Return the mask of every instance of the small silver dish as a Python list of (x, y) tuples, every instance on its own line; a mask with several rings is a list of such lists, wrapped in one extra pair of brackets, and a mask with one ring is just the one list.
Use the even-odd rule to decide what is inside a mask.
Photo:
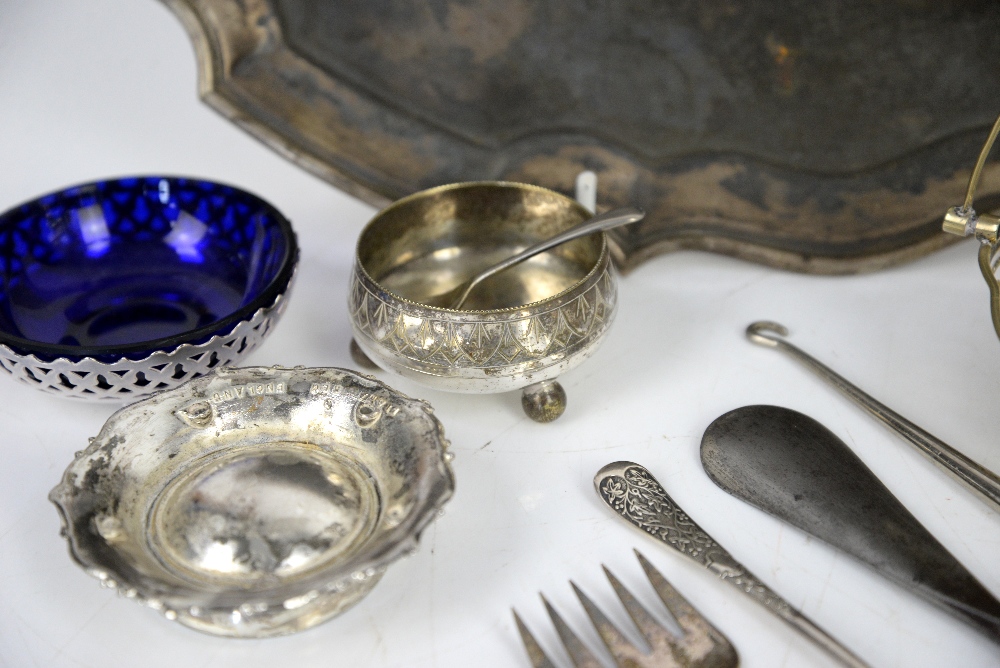
[(220, 370), (118, 410), (73, 462), (49, 496), (61, 514), (72, 557), (102, 583), (196, 630), (228, 637), (267, 637), (302, 631), (343, 612), (369, 592), (392, 561), (415, 550), (419, 535), (453, 493), (454, 481), (442, 427), (427, 403), (409, 398), (373, 379), (340, 369), (254, 368)]
[(591, 217), (585, 206), (557, 192), (531, 185), (503, 182), (473, 182), (441, 186), (401, 199), (376, 215), (359, 236), (349, 302), (355, 344), (376, 365), (438, 390), (468, 393), (495, 393), (522, 389), (522, 405), (528, 417), (543, 423), (559, 418), (566, 406), (566, 393), (554, 379), (591, 357), (608, 332), (617, 308), (617, 279), (604, 232), (573, 240), (484, 280), (460, 311), (428, 305), (431, 297), (447, 292), (486, 267)]

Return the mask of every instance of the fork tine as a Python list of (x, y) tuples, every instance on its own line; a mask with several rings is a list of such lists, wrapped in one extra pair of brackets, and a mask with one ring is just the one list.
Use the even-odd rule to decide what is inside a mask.
[(533, 668), (556, 668), (554, 663), (547, 657), (534, 637), (530, 632), (517, 613), (515, 609), (511, 609), (520, 635)]
[(635, 554), (639, 561), (648, 579), (661, 600), (672, 614), (682, 629), (686, 634), (695, 629), (691, 624), (692, 620), (704, 619), (697, 611), (638, 550), (633, 549)]
[(602, 668), (602, 666), (583, 642), (579, 639), (545, 597), (541, 595), (542, 601), (560, 637), (576, 668)]
[[(648, 643), (648, 651), (639, 648), (626, 638), (587, 595), (571, 580), (570, 584), (619, 668), (737, 668), (739, 661), (738, 654), (728, 639), (694, 608), (640, 552), (634, 551), (650, 583), (664, 604), (675, 617), (684, 632), (679, 638), (658, 622), (652, 616), (605, 566), (604, 571), (621, 602)], [(578, 637), (544, 596), (540, 595), (547, 612), (576, 668), (600, 668), (601, 664), (590, 649)], [(515, 611), (511, 609), (533, 668), (555, 668), (555, 664), (544, 652)]]
[(570, 581), (571, 586), (592, 622), (597, 629), (602, 639), (619, 666), (627, 659), (632, 659), (635, 666), (642, 665), (638, 661), (644, 654), (637, 648), (617, 629), (597, 606), (583, 592), (574, 582)]
[(738, 655), (728, 638), (717, 629), (686, 600), (669, 582), (638, 550), (633, 550), (637, 557), (650, 582), (660, 598), (673, 615), (684, 633), (683, 637), (674, 645), (675, 651), (681, 652), (692, 665), (729, 667), (738, 665)]
[(602, 565), (605, 573), (615, 591), (628, 613), (651, 647), (665, 643), (669, 645), (674, 638), (672, 634), (658, 622), (648, 612), (614, 575), (607, 567)]

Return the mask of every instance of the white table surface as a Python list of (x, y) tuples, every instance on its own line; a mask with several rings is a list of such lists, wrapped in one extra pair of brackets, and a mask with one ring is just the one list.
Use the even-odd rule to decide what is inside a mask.
[[(720, 491), (702, 471), (697, 451), (704, 428), (721, 413), (749, 403), (775, 403), (809, 413), (841, 436), (929, 530), (991, 590), (1000, 594), (1000, 518), (890, 432), (785, 356), (747, 343), (742, 329), (756, 319), (775, 319), (791, 327), (793, 340), (903, 414), (993, 470), (1000, 470), (995, 423), (1000, 344), (990, 325), (987, 289), (978, 273), (972, 241), (904, 266), (857, 278), (795, 275), (703, 253), (677, 253), (653, 259), (622, 280), (619, 317), (605, 344), (591, 360), (561, 379), (571, 399), (565, 416), (552, 425), (536, 425), (522, 415), (517, 394), (469, 397), (435, 392), (379, 372), (393, 387), (432, 402), (454, 446), (457, 491), (445, 514), (426, 531), (417, 554), (394, 565), (369, 597), (337, 619), (295, 636), (261, 641), (219, 639), (191, 631), (100, 587), (70, 560), (48, 492), (71, 460), (111, 413), (111, 408), (50, 397), (0, 377), (0, 665), (57, 667), (344, 666), (526, 666), (510, 612), (515, 605), (548, 649), (557, 639), (536, 593), (542, 590), (589, 641), (597, 641), (567, 583), (572, 578), (620, 623), (625, 617), (599, 567), (606, 564), (647, 603), (653, 598), (631, 550), (637, 546), (735, 643), (746, 667), (832, 666), (834, 662), (758, 606), (612, 515), (593, 492), (592, 475), (608, 461), (629, 459), (646, 464), (687, 512), (756, 574), (874, 666), (997, 666), (1000, 650), (984, 637), (851, 560)], [(346, 294), (355, 237), (374, 210), (288, 163), (197, 100), (194, 52), (177, 18), (154, 0), (0, 0), (0, 209), (70, 184), (116, 175), (155, 173), (195, 175), (239, 185), (273, 202), (293, 220), (303, 249), (299, 278), (284, 321), (251, 359), (252, 363), (351, 367)]]

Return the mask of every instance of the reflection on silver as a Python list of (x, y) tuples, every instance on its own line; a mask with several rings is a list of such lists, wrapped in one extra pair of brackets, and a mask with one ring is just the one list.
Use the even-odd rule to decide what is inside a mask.
[(454, 483), (442, 428), (426, 403), (410, 399), (372, 379), (339, 369), (257, 368), (224, 369), (116, 412), (86, 450), (80, 453), (49, 497), (61, 511), (73, 558), (104, 583), (195, 629), (223, 636), (266, 637), (299, 631), (321, 622), (352, 606), (374, 586), (389, 563), (415, 549), (418, 536), (452, 494)]

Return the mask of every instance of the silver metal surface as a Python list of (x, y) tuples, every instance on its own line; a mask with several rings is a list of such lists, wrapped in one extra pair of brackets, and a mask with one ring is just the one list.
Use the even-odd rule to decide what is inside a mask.
[(746, 331), (747, 338), (755, 344), (777, 349), (789, 354), (836, 388), (873, 416), (895, 431), (912, 444), (940, 468), (970, 489), (995, 510), (1000, 511), (1000, 477), (900, 415), (867, 394), (825, 365), (784, 339), (789, 332), (783, 325), (772, 322), (762, 321), (751, 324)]
[(48, 360), (16, 352), (4, 344), (0, 344), (0, 367), (20, 382), (48, 393), (73, 398), (124, 403), (163, 390), (175, 387), (187, 381), (209, 373), (215, 368), (235, 365), (252, 353), (268, 335), (285, 310), (294, 279), (284, 293), (278, 295), (272, 304), (258, 310), (247, 319), (237, 323), (228, 334), (214, 336), (201, 344), (184, 343), (171, 350), (157, 350), (144, 359), (121, 358), (111, 363), (88, 357), (76, 361), (60, 357)]
[(265, 637), (295, 632), (314, 626), (353, 605), (376, 584), (389, 563), (415, 549), (419, 535), (453, 493), (454, 483), (442, 427), (427, 404), (407, 397), (370, 378), (339, 369), (252, 368), (220, 370), (115, 412), (86, 450), (79, 453), (49, 498), (59, 508), (73, 559), (101, 582), (187, 626), (212, 634), (236, 637)]
[[(660, 599), (673, 615), (683, 633), (678, 637), (655, 620), (649, 613), (605, 566), (604, 571), (619, 598), (650, 648), (648, 653), (639, 649), (624, 636), (595, 604), (571, 581), (573, 589), (618, 666), (625, 668), (735, 668), (739, 662), (737, 653), (729, 640), (691, 605), (637, 550), (636, 554), (646, 575)], [(592, 652), (576, 635), (546, 599), (542, 596), (545, 607), (558, 633), (576, 668), (601, 668), (601, 664)], [(555, 664), (548, 658), (517, 613), (513, 611), (516, 623), (533, 668), (554, 668)]]
[(521, 401), (523, 412), (536, 422), (545, 423), (550, 422), (561, 416), (565, 410), (567, 398), (564, 388), (558, 382), (550, 380), (534, 384), (524, 388), (522, 392)]
[(1000, 603), (905, 508), (839, 437), (815, 420), (796, 411), (774, 406), (747, 406), (725, 413), (707, 428), (701, 443), (701, 460), (707, 474), (723, 490), (803, 530), (865, 562), (881, 574), (921, 596), (1000, 642)]
[(650, 473), (639, 464), (623, 461), (607, 465), (598, 472), (594, 480), (596, 490), (604, 502), (617, 514), (635, 526), (711, 571), (774, 614), (827, 652), (846, 666), (862, 668), (868, 665), (772, 590), (748, 570), (701, 528), (679, 507)]
[(644, 213), (631, 207), (623, 207), (596, 216), (573, 226), (547, 239), (532, 245), (527, 248), (480, 271), (470, 278), (447, 292), (429, 297), (425, 301), (431, 305), (460, 311), (471, 293), (482, 281), (541, 253), (572, 240), (642, 220)]
[(553, 379), (589, 358), (609, 330), (617, 308), (617, 280), (604, 234), (597, 234), (565, 243), (485, 280), (467, 301), (468, 310), (459, 311), (427, 305), (432, 296), (446, 292), (482, 269), (591, 217), (583, 205), (553, 191), (522, 184), (483, 182), (444, 186), (412, 195), (379, 212), (360, 235), (348, 303), (356, 343), (377, 365), (435, 389), (472, 393), (508, 392)]
[[(692, 2), (549, 0), (538, 2), (439, 0), (431, 3), (327, 2), (320, 0), (164, 0), (185, 25), (196, 47), (201, 96), (223, 115), (304, 168), (376, 207), (432, 184), (478, 179), (525, 180), (568, 193), (582, 168), (600, 173), (603, 202), (642, 205), (651, 215), (643, 224), (610, 232), (624, 267), (631, 269), (657, 253), (699, 248), (798, 271), (839, 273), (875, 270), (941, 248), (950, 238), (937, 233), (941, 204), (960, 197), (981, 132), (1000, 106), (1000, 72), (993, 55), (1000, 50), (1000, 6), (994, 2), (911, 0), (879, 3), (853, 0), (835, 5), (808, 0), (737, 3), (727, 0)], [(984, 169), (983, 198), (996, 198), (1000, 188), (1000, 163), (992, 160)]]

